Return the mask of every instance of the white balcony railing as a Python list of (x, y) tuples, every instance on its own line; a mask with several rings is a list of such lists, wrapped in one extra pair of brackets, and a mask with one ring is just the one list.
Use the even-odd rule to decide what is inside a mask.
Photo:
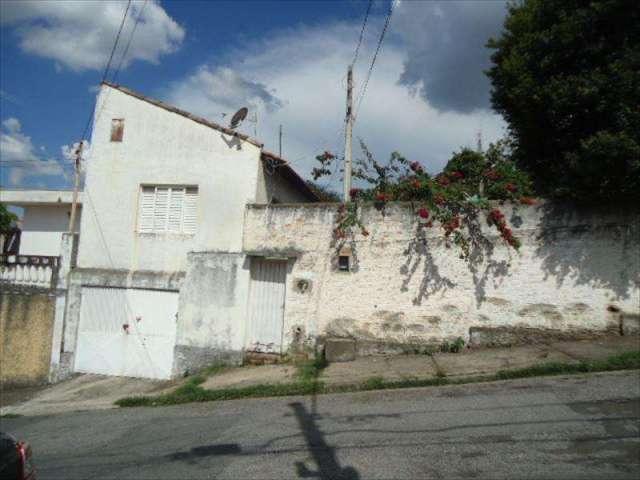
[(59, 265), (59, 257), (51, 256), (9, 255), (0, 255), (0, 282), (18, 285), (33, 286), (51, 288), (55, 286)]

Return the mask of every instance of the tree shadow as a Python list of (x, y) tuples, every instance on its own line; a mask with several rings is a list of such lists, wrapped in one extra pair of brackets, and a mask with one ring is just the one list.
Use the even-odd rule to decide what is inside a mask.
[(631, 289), (640, 287), (640, 242), (640, 210), (635, 205), (626, 208), (605, 206), (583, 208), (573, 205), (548, 202), (540, 206), (542, 210), (536, 249), (534, 255), (542, 259), (541, 265), (546, 279), (550, 277), (555, 278), (556, 286), (561, 287), (566, 281), (576, 285), (585, 285), (612, 290), (617, 299), (629, 299)]
[[(416, 227), (415, 233), (404, 252), (406, 259), (399, 271), (404, 277), (401, 288), (402, 293), (408, 291), (415, 274), (420, 274), (421, 278), (417, 293), (413, 300), (413, 305), (421, 305), (424, 300), (433, 295), (457, 287), (458, 283), (454, 279), (442, 274), (431, 252), (444, 246), (451, 249), (451, 254), (463, 257), (464, 255), (455, 251), (459, 247), (450, 244), (448, 240), (439, 237), (428, 239), (427, 234), (427, 227), (419, 223)], [(479, 220), (475, 218), (464, 223), (470, 234), (470, 242), (468, 248), (468, 254), (465, 260), (467, 267), (471, 273), (474, 286), (474, 293), (477, 306), (481, 305), (486, 297), (486, 285), (490, 278), (495, 282), (508, 274), (510, 261), (492, 259), (495, 247), (492, 241), (483, 234)]]
[(401, 292), (407, 292), (410, 284), (416, 273), (421, 270), (422, 277), (419, 285), (417, 294), (412, 301), (414, 305), (419, 305), (430, 295), (456, 287), (456, 282), (440, 274), (440, 271), (432, 255), (429, 247), (442, 241), (436, 238), (430, 242), (427, 238), (425, 226), (418, 224), (415, 233), (404, 252), (406, 259), (404, 263), (400, 268), (400, 272), (404, 277), (401, 288)]

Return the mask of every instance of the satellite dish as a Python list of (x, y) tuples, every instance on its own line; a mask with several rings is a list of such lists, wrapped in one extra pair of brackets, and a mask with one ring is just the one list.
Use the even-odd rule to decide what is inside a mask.
[(248, 109), (246, 107), (242, 107), (244, 108), (239, 109), (233, 116), (230, 123), (230, 127), (228, 128), (234, 129), (238, 127), (242, 121), (246, 118), (248, 113)]

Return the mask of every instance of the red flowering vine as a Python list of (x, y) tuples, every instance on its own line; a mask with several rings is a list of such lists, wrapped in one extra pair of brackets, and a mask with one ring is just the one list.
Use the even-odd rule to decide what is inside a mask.
[(495, 208), (489, 212), (488, 218), (489, 222), (495, 225), (505, 242), (511, 246), (517, 249), (521, 246), (520, 241), (514, 237), (511, 229), (507, 227), (507, 223), (503, 213), (499, 209)]
[[(354, 162), (354, 178), (369, 184), (370, 188), (354, 188), (349, 191), (351, 201), (340, 207), (336, 216), (336, 227), (333, 232), (336, 239), (354, 238), (357, 232), (366, 237), (371, 235), (359, 219), (359, 202), (372, 201), (375, 207), (384, 212), (385, 205), (391, 201), (407, 201), (420, 203), (416, 211), (419, 228), (432, 228), (438, 224), (442, 229), (448, 246), (455, 243), (462, 251), (461, 258), (469, 258), (471, 248), (484, 244), (481, 240), (482, 232), (479, 221), (485, 214), (488, 223), (494, 226), (506, 244), (516, 249), (520, 247), (520, 242), (509, 227), (503, 213), (490, 203), (488, 199), (509, 200), (532, 206), (536, 201), (526, 196), (531, 191), (528, 177), (516, 168), (515, 164), (494, 150), (485, 154), (469, 150), (454, 154), (442, 173), (434, 177), (430, 176), (417, 161), (410, 162), (395, 152), (387, 164), (377, 163), (365, 145), (361, 143), (366, 158)], [(329, 176), (336, 167), (328, 163), (334, 156), (327, 151), (315, 158), (321, 163), (320, 174)]]

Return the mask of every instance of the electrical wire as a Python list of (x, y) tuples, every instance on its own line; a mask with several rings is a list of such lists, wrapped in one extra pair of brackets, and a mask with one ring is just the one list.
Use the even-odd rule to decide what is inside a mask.
[(359, 52), (362, 42), (370, 11), (372, 6), (373, 0), (369, 0), (366, 12), (364, 18), (357, 46), (355, 52), (353, 60), (351, 63), (352, 67), (356, 63)]
[[(102, 77), (101, 83), (105, 81), (109, 72), (115, 51), (116, 51), (122, 31), (124, 25), (130, 8), (132, 0), (128, 0), (127, 6), (124, 13), (120, 26), (116, 35), (112, 49), (108, 60), (105, 66)], [(94, 112), (92, 108), (90, 113), (79, 141), (84, 141), (92, 121)]]
[(377, 46), (370, 65), (366, 78), (359, 96), (359, 98), (355, 112), (354, 118), (357, 118), (358, 113), (360, 109), (361, 104), (364, 98), (369, 81), (379, 53), (387, 31), (390, 23), (393, 12), (394, 2), (396, 0), (392, 0), (390, 4), (389, 10), (386, 18), (385, 23), (380, 35)]
[(102, 81), (105, 81), (109, 71), (111, 63), (119, 42), (120, 36), (122, 32), (131, 4), (131, 0), (128, 0), (128, 2), (119, 28), (111, 51), (109, 59), (107, 63), (102, 77)]
[(117, 80), (120, 70), (127, 55), (130, 47), (136, 30), (143, 14), (148, 0), (144, 0), (144, 2), (136, 19), (133, 28), (131, 32), (126, 46), (124, 50), (119, 63), (112, 78), (112, 83), (117, 83)]

